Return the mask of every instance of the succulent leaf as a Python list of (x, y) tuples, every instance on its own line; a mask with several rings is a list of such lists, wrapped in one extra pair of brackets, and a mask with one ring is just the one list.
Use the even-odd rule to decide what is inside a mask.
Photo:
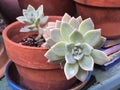
[(28, 5), (27, 10), (25, 15), (27, 16), (25, 16), (29, 21), (30, 19), (31, 23), (34, 23), (36, 15), (34, 7), (33, 7), (30, 5)]
[(22, 10), (23, 16), (28, 16), (25, 14), (28, 14), (26, 9), (24, 9)]
[[(79, 24), (82, 22), (82, 17), (80, 16), (79, 15), (76, 19)], [(79, 28), (79, 27), (78, 26), (78, 28)]]
[(65, 56), (65, 51), (66, 53), (65, 48), (65, 44), (62, 40), (61, 42), (59, 42), (52, 46), (51, 49), (56, 55), (61, 56)]
[(43, 5), (39, 6), (41, 7), (38, 7), (37, 11), (36, 9), (37, 17), (35, 18), (40, 18), (43, 14)]
[(70, 34), (70, 41), (74, 43), (82, 43), (83, 41), (83, 37), (81, 33), (79, 31), (75, 30)]
[(78, 29), (79, 25), (79, 23), (73, 16), (69, 21), (68, 23), (74, 28)]
[(40, 24), (45, 24), (47, 22), (48, 18), (48, 16), (45, 16), (40, 19)]
[(73, 30), (72, 26), (71, 26), (67, 23), (62, 23), (60, 32), (62, 37), (63, 37), (63, 40), (68, 41), (69, 41), (69, 38), (68, 38), (70, 34)]
[(103, 52), (99, 50), (94, 49), (94, 51), (93, 49), (91, 55), (94, 60), (95, 63), (101, 65), (105, 64), (108, 60), (108, 59), (107, 55)]
[(55, 27), (56, 28), (60, 28), (62, 22), (58, 20), (56, 20)]
[(35, 12), (35, 10), (33, 6), (29, 5), (28, 4), (27, 11), (30, 12)]
[(22, 23), (31, 24), (31, 22), (24, 17), (22, 16), (18, 16), (20, 17), (15, 18)]
[(94, 25), (91, 19), (92, 18), (88, 18), (88, 19), (83, 20), (80, 25), (79, 27), (79, 31), (80, 31), (82, 35), (83, 33), (83, 35), (90, 30), (93, 30), (94, 29)]
[(56, 55), (50, 48), (47, 52), (47, 54), (46, 52), (44, 56), (50, 59), (48, 60), (51, 62), (53, 62), (63, 59), (63, 57)]
[(22, 28), (21, 27), (20, 32), (29, 32), (33, 30), (36, 31), (36, 29), (32, 29), (32, 30), (27, 26)]
[(82, 52), (80, 55), (74, 55), (74, 58), (79, 61), (80, 60), (81, 60), (83, 56)]
[(83, 43), (82, 45), (81, 43), (81, 48), (84, 50), (82, 51), (84, 55), (90, 55), (93, 48), (94, 47), (92, 47), (88, 44), (87, 43)]
[(79, 68), (79, 70), (77, 74), (76, 73), (76, 78), (81, 81), (84, 82), (86, 79), (88, 75), (88, 71), (82, 70), (84, 69)]
[(85, 33), (84, 37), (84, 41), (90, 45), (94, 47), (100, 40), (101, 38), (101, 33), (100, 29), (96, 29), (98, 30), (93, 30), (89, 31), (86, 33)]
[(101, 40), (100, 38), (99, 42), (93, 47), (97, 49), (102, 47), (105, 43), (106, 39), (105, 37), (101, 37)]
[(62, 18), (62, 22), (67, 22), (65, 23), (69, 22), (70, 18), (71, 20), (71, 16), (66, 13), (65, 13), (63, 17)]
[(61, 57), (61, 59), (57, 60), (48, 60), (48, 63), (55, 64), (60, 64), (61, 68), (62, 69), (65, 64), (65, 59)]
[(56, 42), (62, 41), (61, 40), (62, 38), (60, 34), (60, 30), (57, 28), (53, 28), (55, 29), (51, 30), (51, 39), (55, 41)]
[(76, 62), (76, 61), (71, 53), (66, 53), (65, 56), (66, 63), (73, 64), (77, 63)]
[[(22, 13), (23, 11), (23, 16), (27, 21), (28, 22), (30, 23), (28, 24), (33, 24), (33, 22), (31, 22), (31, 20), (27, 17), (29, 16), (29, 12), (27, 10), (23, 9)], [(21, 23), (25, 23), (27, 22), (23, 22)], [(20, 21), (19, 19), (18, 21)]]
[(53, 26), (48, 26), (50, 27), (46, 27), (44, 30), (44, 32), (43, 36), (45, 39), (46, 40), (49, 38), (51, 38), (51, 35), (50, 35), (53, 28)]
[(79, 64), (82, 69), (88, 71), (92, 71), (93, 70), (94, 62), (93, 58), (92, 57), (88, 55), (84, 55), (84, 56), (80, 61), (79, 59)]
[(64, 71), (67, 79), (68, 80), (74, 77), (78, 72), (79, 68), (78, 64), (70, 64), (66, 63), (64, 67)]
[[(47, 38), (45, 43), (43, 45), (47, 48), (49, 49), (51, 47), (56, 43), (50, 38)], [(48, 44), (49, 42), (49, 46)]]
[(65, 45), (66, 51), (67, 52), (71, 53), (73, 48), (74, 48), (75, 45), (72, 43), (68, 43)]

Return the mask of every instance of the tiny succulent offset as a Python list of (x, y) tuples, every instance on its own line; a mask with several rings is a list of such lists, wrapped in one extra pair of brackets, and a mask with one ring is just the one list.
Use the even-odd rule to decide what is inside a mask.
[(42, 37), (43, 33), (43, 29), (39, 26), (42, 24), (46, 23), (48, 19), (48, 16), (44, 16), (43, 9), (43, 5), (42, 5), (39, 7), (38, 8), (36, 11), (33, 6), (29, 5), (28, 5), (27, 9), (23, 9), (23, 16), (16, 17), (18, 18), (16, 19), (22, 23), (28, 24), (28, 25), (21, 29), (20, 32), (24, 32), (37, 31), (39, 32), (38, 37), (37, 35), (36, 40), (38, 40)]
[(49, 58), (48, 59), (48, 62), (53, 63), (60, 63), (61, 67), (65, 69), (64, 70), (66, 77), (68, 80), (74, 77), (75, 77), (81, 81), (85, 81), (87, 76), (88, 76), (89, 71), (93, 71), (94, 65), (94, 63), (101, 65), (102, 65), (108, 61), (108, 58), (106, 54), (98, 49), (99, 48), (103, 45), (106, 39), (105, 38), (101, 36), (101, 29), (94, 29), (94, 25), (91, 19), (89, 18), (84, 20), (83, 21), (81, 17), (76, 18), (72, 17), (67, 14), (65, 14), (62, 19), (61, 21), (56, 21), (56, 23), (52, 24), (52, 26), (48, 36), (50, 41), (51, 39), (53, 43), (54, 41), (53, 45), (50, 46), (48, 51), (46, 52), (45, 57)]

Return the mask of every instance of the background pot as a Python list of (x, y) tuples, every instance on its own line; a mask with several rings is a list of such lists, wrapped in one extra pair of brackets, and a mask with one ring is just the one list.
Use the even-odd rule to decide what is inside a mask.
[(73, 0), (76, 2), (77, 14), (77, 15), (81, 15), (84, 19), (85, 18), (91, 17), (93, 21), (95, 24), (96, 28), (102, 28), (102, 35), (108, 38), (108, 39), (112, 39), (119, 38), (120, 36), (120, 5), (119, 0), (94, 0), (95, 1), (91, 0)]
[(1, 79), (4, 75), (4, 70), (8, 61), (8, 57), (4, 46), (3, 39), (1, 33), (2, 35), (2, 31), (6, 26), (6, 24), (0, 12), (0, 77)]
[[(20, 81), (26, 86), (24, 87), (29, 87), (30, 89), (34, 89), (39, 90), (41, 88), (43, 90), (54, 90), (52, 89), (59, 90), (68, 89), (70, 87), (75, 83), (76, 79), (74, 78), (70, 80), (67, 80), (64, 74), (63, 70), (61, 70), (60, 65), (53, 64), (49, 64), (44, 56), (47, 50), (48, 49), (44, 48), (31, 47), (18, 44), (19, 41), (24, 38), (35, 33), (37, 32), (35, 32), (23, 33), (19, 32), (20, 28), (21, 28), (26, 25), (19, 22), (14, 22), (6, 27), (3, 31), (3, 37), (5, 44), (7, 52), (9, 57), (15, 64), (19, 73), (20, 77)], [(52, 17), (53, 16), (49, 17), (49, 21), (54, 21), (59, 20), (62, 18), (60, 17), (56, 17), (54, 16)]]
[(74, 15), (76, 14), (75, 5), (73, 1), (74, 0), (18, 0), (19, 4), (21, 8), (22, 9), (23, 9), (27, 8), (28, 4), (30, 4), (36, 8), (38, 8), (42, 3), (44, 6), (45, 15), (58, 15), (63, 16), (65, 12), (66, 12), (73, 16)]
[(21, 15), (21, 11), (19, 5), (18, 6), (18, 1), (16, 0), (1, 0), (0, 3), (0, 11), (4, 17), (7, 23), (13, 23), (11, 22), (16, 21), (16, 17), (20, 16)]
[(8, 61), (8, 57), (4, 46), (3, 43), (0, 43), (0, 77), (1, 79), (4, 75), (4, 73), (5, 67)]

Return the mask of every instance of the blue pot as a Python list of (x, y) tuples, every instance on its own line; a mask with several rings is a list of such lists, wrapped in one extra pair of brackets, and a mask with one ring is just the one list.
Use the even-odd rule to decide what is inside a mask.
[[(12, 61), (9, 62), (6, 67), (6, 69), (5, 69), (5, 77), (7, 79), (8, 83), (10, 85), (10, 87), (12, 87), (13, 90), (26, 90), (26, 88), (24, 86), (20, 84), (19, 80), (20, 81), (19, 75), (16, 68), (15, 65)], [(79, 83), (77, 81), (78, 85), (69, 90), (76, 90), (76, 89), (78, 90), (81, 89), (83, 86), (85, 86), (85, 84), (88, 82), (92, 74), (92, 72), (89, 72), (88, 77), (86, 78), (85, 82), (82, 82), (82, 83), (80, 82)], [(79, 84), (80, 83), (80, 84)]]
[[(5, 78), (7, 79), (8, 84), (12, 87), (13, 90), (24, 90), (24, 88), (22, 86), (20, 86), (18, 82), (16, 82), (16, 80), (18, 81), (20, 79), (16, 77), (19, 77), (18, 73), (14, 64), (11, 60), (7, 65), (5, 70)], [(13, 76), (12, 75), (13, 75)], [(16, 78), (17, 78), (17, 79)], [(15, 79), (16, 79), (16, 80)]]

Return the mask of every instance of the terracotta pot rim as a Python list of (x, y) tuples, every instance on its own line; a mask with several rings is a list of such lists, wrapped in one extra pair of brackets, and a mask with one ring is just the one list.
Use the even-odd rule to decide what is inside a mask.
[[(44, 51), (49, 50), (45, 47), (32, 47), (19, 44), (13, 41), (8, 38), (7, 33), (10, 29), (11, 27), (15, 26), (20, 23), (23, 24), (21, 22), (17, 21), (16, 21), (12, 23), (7, 26), (3, 31), (2, 35), (4, 38), (5, 39), (10, 43), (14, 44), (15, 46), (29, 49), (34, 49)], [(48, 16), (51, 18), (55, 17), (60, 18), (63, 16)], [(21, 33), (22, 33), (22, 32), (21, 31)]]
[[(119, 0), (114, 0), (114, 3), (108, 0), (107, 2), (109, 2), (109, 3), (105, 3), (105, 0), (99, 0), (98, 1), (96, 0), (94, 2), (92, 0), (85, 1), (85, 0), (74, 0), (76, 3), (78, 3), (78, 4), (86, 5), (86, 6), (93, 6), (93, 7), (104, 7), (104, 8), (120, 8)], [(104, 3), (105, 3), (105, 4)]]

